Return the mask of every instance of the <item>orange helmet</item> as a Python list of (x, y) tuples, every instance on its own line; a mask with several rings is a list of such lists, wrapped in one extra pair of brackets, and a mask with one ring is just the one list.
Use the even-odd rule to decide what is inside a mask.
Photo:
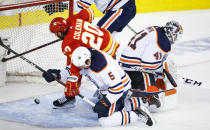
[(49, 28), (52, 33), (62, 32), (66, 32), (68, 28), (68, 24), (66, 20), (64, 18), (60, 17), (57, 17), (55, 18), (51, 21), (50, 26)]

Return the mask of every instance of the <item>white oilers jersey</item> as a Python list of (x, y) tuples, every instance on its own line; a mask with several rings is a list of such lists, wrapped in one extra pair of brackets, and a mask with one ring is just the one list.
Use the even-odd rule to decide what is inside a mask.
[(104, 13), (105, 13), (109, 10), (112, 10), (113, 11), (118, 9), (125, 5), (129, 0), (78, 0), (75, 7), (75, 11), (78, 12), (80, 11), (78, 10), (82, 10), (81, 9), (90, 7), (93, 4), (95, 4), (98, 10)]
[(131, 82), (129, 77), (114, 59), (109, 55), (104, 52), (98, 50), (90, 49), (92, 57), (91, 60), (91, 64), (90, 68), (86, 69), (83, 69), (79, 72), (83, 75), (87, 76), (98, 88), (102, 93), (102, 94), (106, 94), (107, 99), (112, 103), (116, 102), (123, 94), (123, 92), (124, 92), (131, 88)]
[(162, 66), (163, 62), (166, 58), (171, 49), (171, 45), (165, 33), (161, 27), (153, 26), (145, 28), (134, 36), (131, 40), (128, 45), (123, 51), (120, 58), (120, 63), (124, 70), (131, 71), (137, 71), (142, 70), (149, 72), (158, 72), (162, 73)]

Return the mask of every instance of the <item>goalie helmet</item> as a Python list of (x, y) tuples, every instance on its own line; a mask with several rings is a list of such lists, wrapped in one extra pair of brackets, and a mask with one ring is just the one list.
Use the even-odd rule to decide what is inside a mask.
[(180, 38), (183, 33), (183, 28), (182, 27), (177, 21), (173, 20), (168, 22), (167, 22), (165, 26), (164, 27), (165, 33), (169, 40), (172, 45), (176, 40), (178, 40)]
[(68, 28), (68, 24), (66, 20), (64, 18), (60, 17), (57, 17), (53, 19), (50, 24), (50, 31), (53, 33), (62, 32), (66, 32)]
[(76, 66), (80, 68), (88, 68), (90, 66), (91, 62), (91, 54), (89, 50), (85, 47), (79, 47), (75, 49), (72, 54), (71, 58), (71, 62)]

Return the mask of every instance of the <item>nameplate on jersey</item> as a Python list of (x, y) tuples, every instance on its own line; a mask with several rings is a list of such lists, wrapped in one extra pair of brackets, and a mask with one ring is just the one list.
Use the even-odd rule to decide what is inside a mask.
[(78, 81), (78, 77), (76, 76), (71, 76), (67, 78), (69, 80), (67, 81), (73, 82), (77, 82)]
[(77, 40), (79, 40), (81, 36), (82, 26), (83, 20), (79, 19), (76, 19), (76, 22), (74, 34), (73, 38)]

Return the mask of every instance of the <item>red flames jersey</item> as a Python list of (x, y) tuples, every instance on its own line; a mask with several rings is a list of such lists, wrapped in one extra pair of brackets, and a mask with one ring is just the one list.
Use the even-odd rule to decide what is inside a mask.
[(69, 57), (71, 57), (71, 55), (74, 50), (75, 49), (80, 46), (83, 46), (88, 48), (92, 48), (104, 51), (105, 52), (112, 56), (114, 56), (117, 48), (119, 47), (119, 44), (113, 40), (112, 36), (111, 36), (110, 32), (105, 29), (96, 27), (88, 22), (91, 16), (89, 9), (84, 9), (76, 15), (73, 16), (67, 19), (68, 24), (69, 22), (69, 27), (68, 32), (62, 44), (62, 49), (63, 53)]
[(69, 25), (69, 28), (67, 34), (64, 39), (62, 45), (62, 49), (63, 53), (67, 56), (67, 65), (70, 65), (71, 64), (71, 69), (70, 68), (71, 75), (76, 75), (80, 77), (79, 74), (79, 69), (72, 64), (71, 63), (71, 58), (72, 53), (77, 47), (82, 46), (89, 48), (92, 48), (104, 51), (105, 52), (112, 56), (114, 56), (118, 47), (119, 47), (119, 43), (115, 42), (112, 37), (110, 33), (110, 32), (105, 29), (101, 28), (99, 28), (91, 24), (90, 23), (93, 18), (93, 14), (91, 9), (84, 9), (79, 12), (79, 13), (68, 18), (67, 21)]

